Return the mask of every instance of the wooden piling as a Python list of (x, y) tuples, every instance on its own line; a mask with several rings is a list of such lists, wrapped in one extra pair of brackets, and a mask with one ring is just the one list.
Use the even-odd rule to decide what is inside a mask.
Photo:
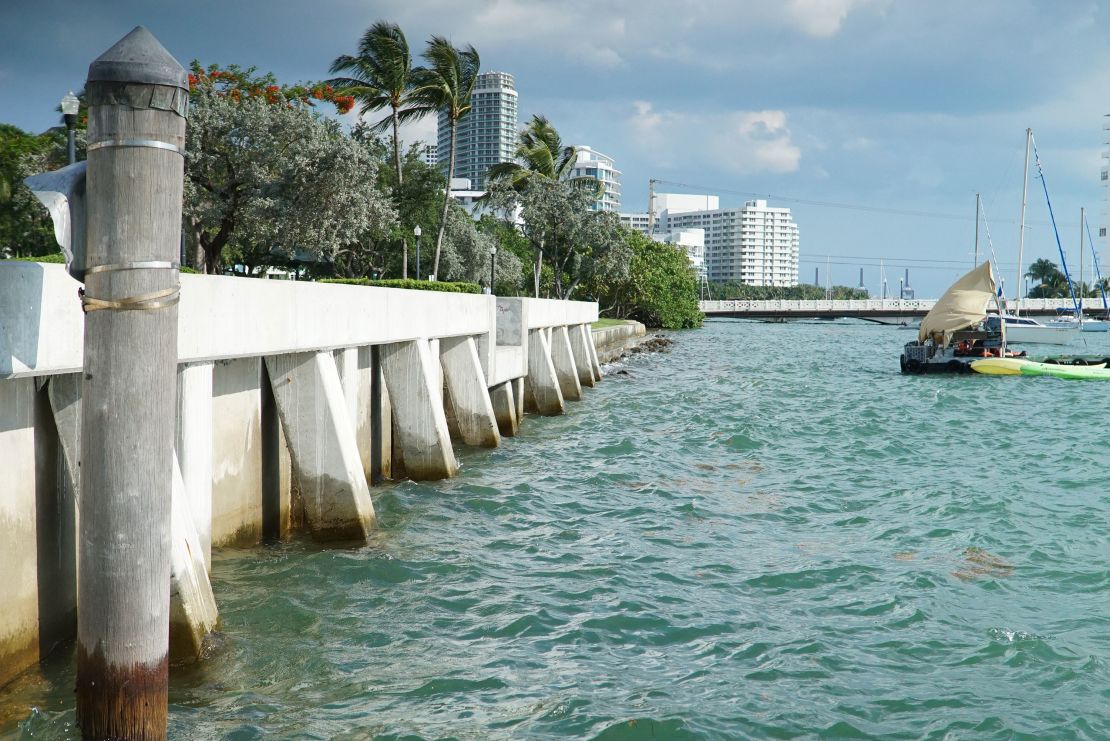
[(76, 701), (78, 723), (85, 738), (164, 739), (167, 733), (167, 666), (171, 563), (171, 499), (176, 398), (178, 249), (181, 224), (185, 130), (188, 94), (186, 72), (146, 29), (137, 27), (90, 65), (86, 91), (89, 107), (87, 190), (87, 251), (82, 433), (82, 476)]

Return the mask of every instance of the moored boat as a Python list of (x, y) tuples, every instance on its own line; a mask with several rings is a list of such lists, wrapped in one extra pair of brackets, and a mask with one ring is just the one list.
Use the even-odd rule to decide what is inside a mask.
[(956, 281), (937, 302), (920, 323), (917, 340), (905, 344), (900, 359), (902, 373), (911, 374), (938, 373), (971, 373), (971, 362), (988, 357), (1009, 358), (1025, 356), (1024, 352), (1014, 353), (1005, 348), (1004, 329), (995, 316), (994, 327), (989, 324), (986, 312), (988, 302), (997, 300), (996, 287), (991, 261), (986, 261)]
[[(1005, 317), (1007, 341), (1016, 344), (1042, 344), (1065, 345), (1069, 343), (1077, 337), (1080, 331), (1080, 325), (1078, 321), (1044, 324), (1028, 316), (1017, 316), (1006, 313)], [(991, 317), (992, 321), (997, 322), (997, 317)]]

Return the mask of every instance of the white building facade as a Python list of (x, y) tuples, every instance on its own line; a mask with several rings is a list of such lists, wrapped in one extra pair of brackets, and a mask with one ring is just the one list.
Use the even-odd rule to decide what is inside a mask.
[[(749, 200), (740, 208), (720, 208), (718, 196), (678, 194), (659, 194), (656, 198), (655, 239), (663, 239), (662, 235), (694, 229), (704, 229), (705, 273), (710, 281), (766, 286), (792, 286), (797, 284), (800, 240), (799, 230), (788, 208), (770, 207), (765, 200)], [(621, 214), (621, 222), (646, 234), (649, 219), (647, 214)]]
[[(486, 190), (488, 168), (498, 163), (514, 161), (518, 137), (518, 96), (512, 75), (504, 72), (488, 72), (478, 75), (472, 95), (472, 109), (459, 121), (455, 159), (455, 177), (469, 179), (476, 190)], [(450, 150), (450, 123), (445, 113), (439, 112), (437, 157), (440, 168), (446, 175)]]
[(601, 193), (596, 201), (590, 208), (595, 211), (619, 211), (621, 203), (621, 184), (620, 180), (621, 172), (615, 168), (613, 159), (587, 146), (576, 146), (576, 162), (568, 177), (574, 178), (587, 177), (596, 178), (601, 184)]
[(1103, 210), (1097, 235), (1101, 246), (1105, 247), (1110, 240), (1108, 240), (1108, 225), (1110, 225), (1110, 113), (1104, 117), (1103, 128), (1104, 133), (1103, 137), (1104, 149), (1102, 155), (1102, 164), (1100, 170), (1100, 178), (1104, 191), (1104, 197)]
[(705, 249), (704, 245), (705, 233), (703, 229), (681, 229), (675, 231), (667, 232), (664, 236), (662, 241), (671, 244), (685, 252), (697, 277), (699, 283), (708, 276), (705, 261)]

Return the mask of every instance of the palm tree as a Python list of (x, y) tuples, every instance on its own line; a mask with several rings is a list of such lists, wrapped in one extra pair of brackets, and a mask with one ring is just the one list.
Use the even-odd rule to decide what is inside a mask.
[(559, 180), (564, 178), (572, 169), (576, 160), (576, 149), (572, 146), (563, 146), (561, 138), (547, 118), (541, 115), (534, 115), (526, 127), (521, 131), (515, 153), (518, 161), (500, 163), (491, 167), (488, 174), (490, 180), (508, 180), (514, 189), (521, 190), (533, 179)]
[(1063, 277), (1058, 267), (1051, 261), (1042, 257), (1030, 265), (1029, 270), (1025, 273), (1025, 277), (1029, 278), (1044, 286), (1053, 286), (1058, 281), (1063, 281)]
[[(498, 163), (490, 168), (488, 175), (490, 182), (505, 180), (516, 192), (521, 192), (537, 182), (550, 182), (566, 180), (577, 186), (595, 191), (595, 196), (600, 196), (603, 188), (601, 181), (593, 177), (567, 178), (576, 163), (576, 149), (572, 146), (564, 146), (557, 131), (547, 118), (541, 115), (535, 115), (520, 134), (515, 153), (518, 161)], [(539, 297), (539, 286), (544, 250), (544, 242), (542, 238), (539, 244), (535, 246), (536, 258), (533, 266), (535, 295)]]
[(437, 277), (450, 200), (450, 182), (454, 175), (458, 126), (459, 122), (471, 109), (473, 89), (480, 69), (480, 56), (471, 44), (460, 50), (453, 46), (449, 40), (440, 36), (433, 36), (427, 43), (423, 56), (428, 63), (428, 67), (420, 67), (413, 70), (414, 88), (410, 96), (418, 105), (441, 112), (450, 124), (450, 139), (447, 177), (440, 223), (437, 235), (433, 271), (433, 280)]
[[(421, 118), (433, 112), (434, 108), (418, 104), (412, 97), (414, 69), (406, 38), (398, 25), (380, 21), (367, 28), (360, 40), (357, 55), (340, 55), (331, 63), (330, 72), (347, 74), (327, 81), (343, 94), (353, 96), (360, 104), (360, 111), (362, 115), (389, 107), (392, 113), (369, 129), (374, 133), (381, 133), (392, 126), (394, 163), (396, 174), (396, 198), (401, 199), (403, 179), (399, 135), (399, 124)], [(407, 237), (402, 237), (403, 257), (402, 275), (407, 279), (408, 267)]]

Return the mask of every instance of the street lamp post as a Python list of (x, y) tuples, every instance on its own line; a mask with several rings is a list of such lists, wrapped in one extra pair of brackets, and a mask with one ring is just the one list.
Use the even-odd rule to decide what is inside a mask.
[(67, 144), (68, 164), (74, 164), (76, 160), (75, 137), (75, 130), (79, 108), (79, 100), (73, 91), (69, 91), (63, 98), (61, 102), (61, 108), (67, 131)]
[(420, 239), (422, 233), (421, 226), (415, 225), (413, 232), (415, 237), (416, 247), (416, 275), (417, 281), (421, 279)]
[(495, 246), (489, 249), (490, 261), (490, 279), (489, 290), (491, 295), (493, 294), (495, 277), (495, 265), (497, 249)]

